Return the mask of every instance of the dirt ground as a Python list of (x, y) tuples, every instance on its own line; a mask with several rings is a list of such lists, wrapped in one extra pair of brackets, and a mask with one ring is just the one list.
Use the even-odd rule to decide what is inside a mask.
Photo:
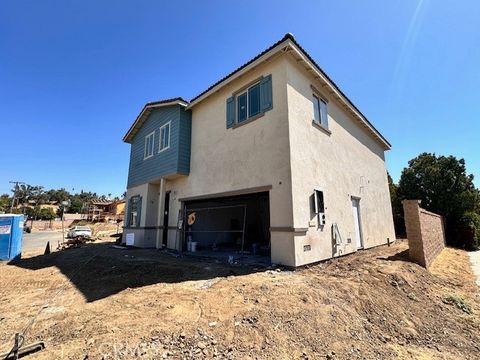
[(398, 242), (391, 247), (378, 247), (297, 271), (271, 270), (263, 268), (233, 266), (184, 257), (175, 257), (168, 253), (150, 250), (123, 250), (111, 248), (112, 243), (94, 243), (84, 247), (25, 258), (13, 264), (0, 264), (0, 352), (7, 351), (13, 343), (13, 335), (24, 328), (44, 304), (49, 304), (39, 313), (27, 335), (26, 343), (45, 341), (46, 349), (27, 358), (32, 359), (200, 359), (204, 358), (237, 359), (478, 359), (480, 355), (480, 299), (469, 264), (468, 254), (459, 250), (445, 249), (429, 272), (406, 259), (406, 242)]

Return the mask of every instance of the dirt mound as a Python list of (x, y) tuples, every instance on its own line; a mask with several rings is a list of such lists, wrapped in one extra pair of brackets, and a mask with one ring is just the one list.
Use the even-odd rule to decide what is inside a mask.
[[(274, 269), (229, 266), (151, 250), (130, 250), (112, 249), (108, 243), (95, 243), (83, 247), (22, 260), (12, 265), (0, 265), (0, 315), (0, 342), (9, 344), (15, 331), (20, 330), (43, 303), (50, 303), (35, 322), (27, 342), (42, 340), (47, 342), (47, 349), (31, 357), (37, 359), (69, 358), (74, 359), (120, 359), (145, 358), (200, 359), (204, 358), (249, 359), (477, 359), (480, 352), (480, 300), (464, 251), (445, 249), (429, 272), (406, 259), (406, 244), (401, 243), (362, 252), (297, 271), (278, 271)], [(456, 304), (466, 304), (472, 312), (463, 311), (467, 308)]]

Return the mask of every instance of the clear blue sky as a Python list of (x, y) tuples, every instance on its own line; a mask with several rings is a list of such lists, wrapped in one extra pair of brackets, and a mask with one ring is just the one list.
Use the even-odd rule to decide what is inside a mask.
[(177, 96), (189, 99), (279, 39), (287, 32), (292, 32), (301, 44), (394, 146), (387, 155), (388, 169), (396, 181), (410, 158), (424, 151), (455, 155), (466, 159), (469, 172), (480, 178), (480, 33), (479, 29), (480, 1), (377, 0), (349, 1), (195, 1), (43, 1), (2, 0), (0, 4), (0, 116), (2, 161), (0, 173), (0, 194), (10, 190), (9, 180), (19, 180), (49, 188), (81, 189), (118, 195), (125, 190), (130, 147), (121, 140), (145, 102)]

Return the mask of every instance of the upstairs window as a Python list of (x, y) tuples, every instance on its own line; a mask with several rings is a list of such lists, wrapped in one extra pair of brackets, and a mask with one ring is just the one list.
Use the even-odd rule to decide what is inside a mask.
[(170, 122), (167, 123), (160, 128), (160, 139), (159, 152), (161, 152), (169, 148), (170, 146)]
[(260, 103), (260, 82), (258, 82), (239, 95), (237, 95), (237, 122), (239, 123), (244, 121), (254, 116), (259, 114), (261, 112)]
[(155, 132), (151, 132), (150, 134), (146, 135), (145, 140), (144, 156), (144, 160), (149, 158), (153, 156), (154, 150), (154, 138)]
[(327, 129), (328, 129), (328, 117), (327, 102), (323, 99), (314, 94), (313, 96), (314, 118), (315, 123), (316, 123)]
[(272, 108), (272, 85), (271, 74), (262, 78), (244, 90), (240, 90), (237, 95), (235, 95), (227, 99), (227, 128), (230, 128), (245, 121), (261, 115)]

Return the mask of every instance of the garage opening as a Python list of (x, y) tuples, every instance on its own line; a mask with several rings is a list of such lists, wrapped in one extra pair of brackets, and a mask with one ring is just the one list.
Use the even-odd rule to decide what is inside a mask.
[(184, 249), (192, 253), (207, 256), (214, 256), (227, 257), (229, 260), (253, 256), (270, 258), (270, 226), (269, 193), (265, 192), (251, 194), (199, 200), (185, 202), (185, 224)]

